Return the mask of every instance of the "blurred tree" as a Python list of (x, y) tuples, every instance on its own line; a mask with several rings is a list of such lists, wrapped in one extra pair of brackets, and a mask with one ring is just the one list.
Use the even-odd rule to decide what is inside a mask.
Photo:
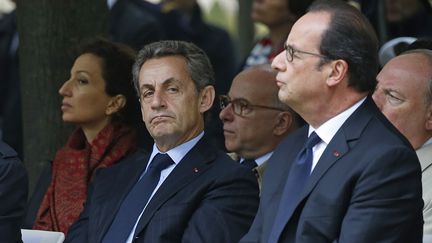
[(219, 27), (223, 28), (231, 33), (232, 33), (233, 29), (233, 16), (227, 11), (222, 7), (218, 1), (215, 1), (212, 6), (210, 10), (205, 15), (206, 21), (207, 21)]
[(24, 161), (30, 176), (30, 189), (33, 189), (41, 171), (46, 164), (48, 160), (52, 160), (57, 149), (63, 145), (71, 129), (61, 121), (61, 101), (58, 90), (62, 83), (68, 79), (72, 63), (71, 50), (82, 40), (95, 35), (106, 36), (107, 30), (107, 20), (108, 12), (106, 0), (61, 0), (18, 0), (17, 7), (18, 19), (20, 72), (22, 101), (24, 144)]
[(242, 60), (249, 53), (252, 47), (254, 40), (254, 25), (250, 15), (253, 1), (238, 0), (239, 7), (238, 22), (238, 34), (240, 50), (241, 58)]

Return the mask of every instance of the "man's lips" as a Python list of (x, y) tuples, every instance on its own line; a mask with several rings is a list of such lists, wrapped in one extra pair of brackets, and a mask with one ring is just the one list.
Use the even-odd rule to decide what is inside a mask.
[(226, 135), (233, 135), (234, 133), (234, 131), (226, 129), (223, 130), (225, 136)]
[(280, 82), (279, 76), (278, 78), (279, 74), (279, 72), (276, 76), (276, 83), (278, 87), (280, 87), (284, 85), (286, 83), (281, 81)]
[(284, 82), (278, 81), (276, 81), (277, 86), (280, 87), (284, 85)]
[(165, 115), (157, 115), (155, 116), (150, 120), (152, 124), (154, 123), (158, 124), (157, 123), (165, 121), (167, 119), (173, 118), (171, 117), (173, 116)]

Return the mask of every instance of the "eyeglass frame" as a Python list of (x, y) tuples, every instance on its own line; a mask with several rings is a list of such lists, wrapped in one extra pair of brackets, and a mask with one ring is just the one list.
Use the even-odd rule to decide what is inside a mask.
[[(248, 115), (252, 110), (258, 108), (263, 109), (267, 109), (279, 111), (287, 111), (285, 109), (269, 106), (252, 104), (247, 100), (243, 98), (232, 99), (227, 95), (219, 95), (219, 101), (220, 109), (222, 110), (226, 108), (231, 104), (231, 108), (235, 115), (244, 116)], [(244, 110), (249, 108), (251, 111), (246, 113), (245, 114)], [(238, 102), (243, 102), (243, 105), (242, 103)], [(238, 104), (239, 106), (235, 105)], [(240, 108), (235, 108), (238, 107)]]
[(283, 47), (285, 52), (285, 54), (286, 60), (289, 62), (293, 62), (295, 53), (299, 53), (306, 54), (321, 58), (326, 59), (330, 59), (330, 58), (326, 56), (321, 54), (315, 53), (299, 50), (286, 43), (285, 42)]

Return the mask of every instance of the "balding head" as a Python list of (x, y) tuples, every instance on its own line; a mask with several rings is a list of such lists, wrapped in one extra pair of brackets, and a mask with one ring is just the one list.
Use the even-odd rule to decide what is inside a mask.
[(228, 151), (237, 153), (244, 158), (257, 158), (273, 150), (285, 135), (297, 126), (296, 115), (286, 105), (279, 101), (278, 96), (278, 89), (275, 78), (277, 74), (267, 65), (252, 68), (242, 72), (235, 77), (232, 83), (228, 96), (230, 100), (236, 103), (249, 104), (249, 108), (244, 108), (240, 113), (240, 109), (234, 110), (232, 103), (220, 111), (220, 118), (224, 124), (225, 145)]
[(406, 52), (390, 60), (383, 68), (377, 77), (378, 85), (373, 97), (378, 106), (386, 116), (410, 142), (415, 149), (420, 148), (426, 141), (432, 137), (432, 50), (419, 49)]

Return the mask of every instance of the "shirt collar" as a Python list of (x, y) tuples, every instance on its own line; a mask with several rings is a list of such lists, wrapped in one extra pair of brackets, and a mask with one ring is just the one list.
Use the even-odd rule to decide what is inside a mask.
[(427, 146), (431, 144), (432, 144), (432, 138), (429, 138), (419, 149)]
[[(270, 158), (273, 153), (273, 151), (270, 152), (259, 157), (254, 159), (258, 166), (262, 165), (265, 162)], [(240, 163), (241, 163), (246, 159), (242, 158), (240, 159)]]
[(318, 128), (314, 128), (311, 126), (309, 126), (309, 131), (308, 136), (313, 132), (315, 131), (320, 138), (327, 144), (329, 144), (331, 140), (343, 124), (366, 99), (366, 97), (365, 97), (346, 110), (342, 112), (336, 116), (330, 119), (323, 124), (319, 127)]
[[(203, 136), (205, 132), (201, 132), (199, 135), (192, 139), (178, 146), (173, 148), (166, 152), (174, 162), (176, 164), (178, 164), (183, 158), (198, 142)], [(162, 153), (157, 147), (154, 143), (152, 152), (150, 156), (149, 161), (153, 161), (152, 160), (157, 153)]]

